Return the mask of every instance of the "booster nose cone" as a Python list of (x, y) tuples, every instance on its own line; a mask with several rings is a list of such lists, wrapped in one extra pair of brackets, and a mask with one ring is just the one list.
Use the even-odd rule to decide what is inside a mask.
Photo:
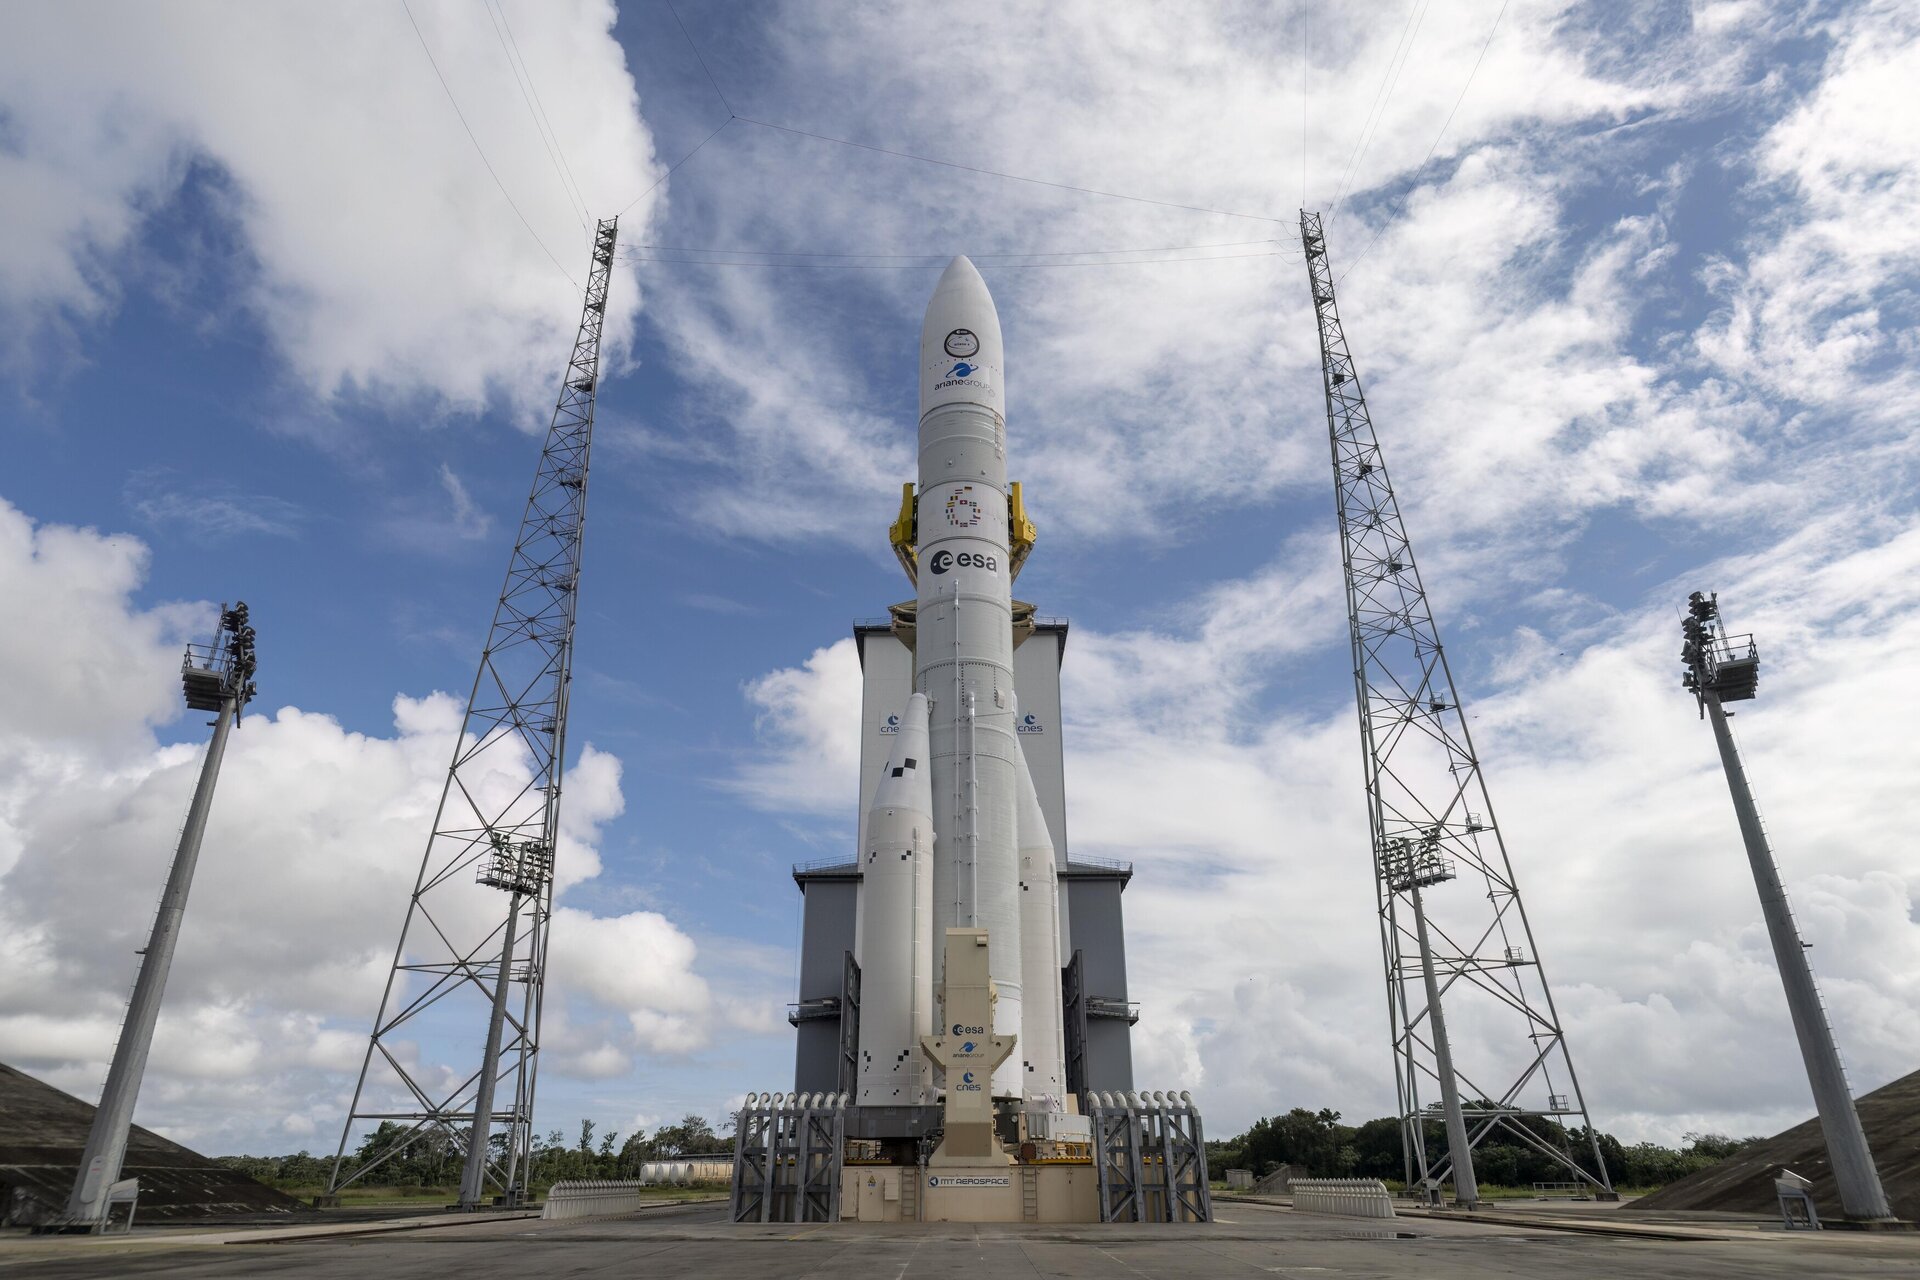
[(921, 415), (944, 404), (971, 403), (986, 407), (1004, 419), (1003, 352), (1001, 332), (996, 309), (985, 282), (970, 260), (961, 256), (954, 258), (943, 273), (928, 304), (922, 329), (920, 404)]

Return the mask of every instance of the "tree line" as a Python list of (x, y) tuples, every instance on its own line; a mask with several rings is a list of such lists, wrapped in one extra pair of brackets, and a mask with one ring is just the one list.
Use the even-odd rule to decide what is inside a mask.
[[(641, 1128), (622, 1139), (618, 1131), (598, 1132), (594, 1120), (581, 1119), (577, 1141), (558, 1128), (532, 1144), (528, 1184), (537, 1191), (563, 1180), (635, 1178), (644, 1162), (718, 1153), (731, 1155), (733, 1140), (731, 1116), (722, 1132), (702, 1116), (689, 1114), (675, 1124), (661, 1126), (650, 1135)], [(375, 1166), (358, 1185), (386, 1188), (454, 1188), (460, 1180), (467, 1150), (467, 1129), (433, 1129), (414, 1134), (409, 1143), (407, 1127), (389, 1120), (380, 1124), (341, 1165), (343, 1183), (362, 1167)], [(216, 1162), (281, 1190), (317, 1190), (329, 1184), (333, 1160), (304, 1151), (284, 1156), (222, 1156)], [(505, 1155), (505, 1134), (492, 1135), (494, 1158)]]
[[(1397, 1183), (1405, 1177), (1401, 1124), (1394, 1116), (1369, 1120), (1357, 1126), (1342, 1124), (1339, 1111), (1295, 1108), (1281, 1115), (1261, 1119), (1235, 1138), (1207, 1142), (1209, 1168), (1217, 1179), (1228, 1168), (1247, 1168), (1261, 1177), (1286, 1164), (1296, 1176), (1377, 1178)], [(1666, 1185), (1762, 1141), (1759, 1137), (1740, 1139), (1710, 1133), (1687, 1133), (1680, 1148), (1645, 1142), (1628, 1145), (1601, 1131), (1597, 1144), (1614, 1187), (1651, 1188)], [(1499, 1128), (1474, 1148), (1474, 1170), (1481, 1184), (1525, 1188), (1535, 1182), (1570, 1182), (1570, 1174), (1550, 1156)], [(1597, 1174), (1587, 1130), (1539, 1117), (1514, 1117), (1510, 1122), (1553, 1150), (1564, 1152), (1586, 1173)], [(1436, 1166), (1446, 1155), (1445, 1127), (1436, 1119), (1423, 1125), (1428, 1166)]]

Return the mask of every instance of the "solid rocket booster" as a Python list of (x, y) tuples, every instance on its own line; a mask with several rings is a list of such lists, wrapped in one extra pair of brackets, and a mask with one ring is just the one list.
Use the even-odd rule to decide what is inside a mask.
[[(1003, 352), (1000, 323), (985, 283), (969, 259), (957, 256), (945, 270), (927, 307), (921, 338), (917, 564), (916, 685), (929, 700), (934, 848), (934, 937), (951, 927), (978, 927), (989, 931), (989, 975), (996, 992), (993, 1032), (1018, 1037), (1022, 1030), (1022, 968), (1017, 779), (1025, 767), (1015, 733)], [(1023, 1052), (1014, 1052), (993, 1074), (994, 1096), (1023, 1096)]]
[(886, 766), (875, 789), (866, 819), (855, 957), (862, 968), (856, 1103), (865, 1106), (916, 1105), (929, 1096), (930, 1065), (917, 1046), (932, 1031), (934, 830), (926, 696), (915, 693), (906, 707)]
[(1063, 1007), (1060, 981), (1041, 981), (1040, 974), (1058, 975), (1062, 969), (1058, 911), (1058, 887), (1055, 846), (1023, 750), (1018, 770), (1019, 806), (1020, 907), (1023, 973), (1029, 976), (1023, 1009), (1023, 1022), (1018, 1055), (1024, 1062), (1024, 1096), (1031, 1102), (1063, 1103), (1066, 1095)]

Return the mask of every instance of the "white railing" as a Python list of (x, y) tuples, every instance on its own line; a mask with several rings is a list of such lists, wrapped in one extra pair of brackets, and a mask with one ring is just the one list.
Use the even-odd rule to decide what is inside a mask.
[(1535, 1200), (1556, 1199), (1584, 1200), (1590, 1198), (1585, 1184), (1577, 1182), (1534, 1182), (1532, 1186)]
[(650, 1183), (643, 1179), (627, 1180), (585, 1180), (556, 1182), (548, 1191), (542, 1214), (543, 1220), (564, 1220), (617, 1215), (635, 1211), (648, 1199), (641, 1190)]
[(1390, 1219), (1396, 1217), (1391, 1195), (1382, 1182), (1374, 1179), (1293, 1179), (1290, 1185), (1294, 1210), (1342, 1216)]

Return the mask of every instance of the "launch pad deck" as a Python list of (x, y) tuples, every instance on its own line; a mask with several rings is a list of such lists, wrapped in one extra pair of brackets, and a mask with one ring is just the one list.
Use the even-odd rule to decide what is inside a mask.
[[(1553, 1276), (1560, 1280), (1651, 1274), (1681, 1280), (1732, 1275), (1855, 1279), (1912, 1270), (1920, 1260), (1920, 1237), (1829, 1232), (1792, 1234), (1761, 1230), (1759, 1219), (1707, 1218), (1705, 1226), (1638, 1238), (1551, 1229), (1539, 1209), (1515, 1205), (1472, 1220), (1416, 1217), (1371, 1221), (1299, 1213), (1278, 1205), (1221, 1201), (1218, 1221), (1207, 1224), (968, 1225), (732, 1224), (720, 1203), (664, 1207), (621, 1218), (552, 1224), (529, 1218), (480, 1219), (384, 1233), (207, 1244), (164, 1231), (125, 1237), (0, 1238), (0, 1270), (50, 1279), (112, 1275), (162, 1278), (259, 1276), (354, 1280), (369, 1275), (416, 1277), (458, 1274), (469, 1279), (547, 1274), (774, 1279), (812, 1275), (866, 1275), (907, 1278), (1051, 1276), (1212, 1280), (1216, 1277), (1362, 1275), (1445, 1280), (1490, 1275)], [(1580, 1214), (1603, 1233), (1614, 1209)]]

